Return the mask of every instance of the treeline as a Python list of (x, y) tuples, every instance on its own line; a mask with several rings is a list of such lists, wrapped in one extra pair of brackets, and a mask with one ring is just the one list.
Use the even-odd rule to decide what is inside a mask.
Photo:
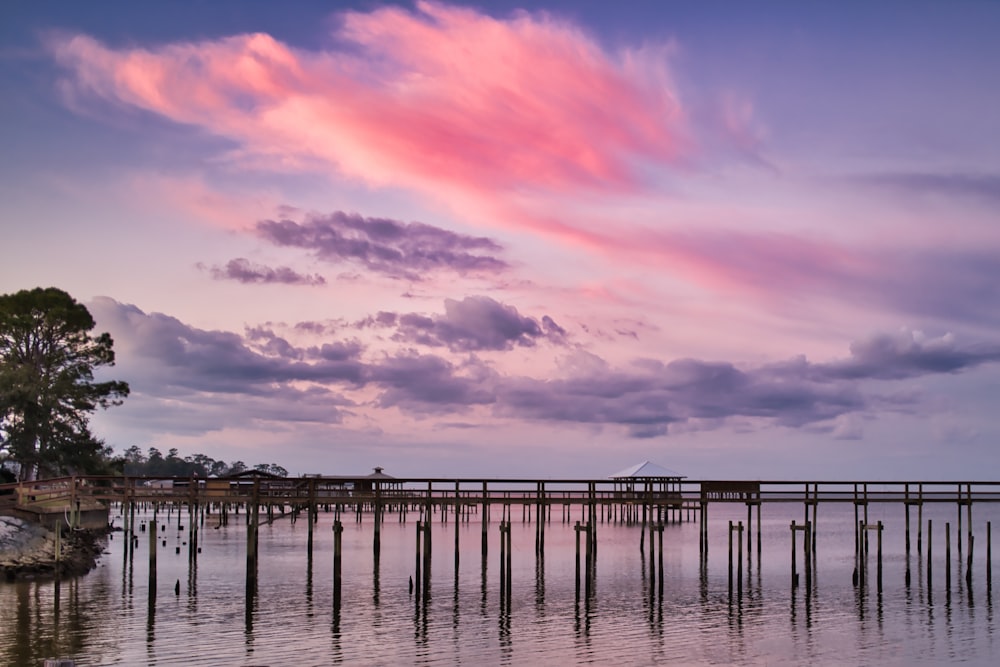
[(230, 464), (202, 454), (197, 454), (181, 458), (177, 449), (170, 449), (165, 456), (155, 447), (149, 447), (147, 454), (135, 445), (126, 450), (122, 459), (122, 473), (129, 476), (170, 477), (222, 477), (252, 470), (268, 473), (283, 477), (288, 477), (288, 471), (283, 467), (274, 463), (266, 464), (258, 464), (250, 467), (242, 461), (238, 460)]

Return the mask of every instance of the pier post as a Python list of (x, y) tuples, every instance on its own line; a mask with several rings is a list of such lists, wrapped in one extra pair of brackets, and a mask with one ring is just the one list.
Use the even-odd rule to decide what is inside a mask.
[(911, 549), (910, 526), (910, 507), (909, 484), (904, 484), (904, 500), (905, 522), (905, 552), (908, 557)]
[(705, 499), (701, 501), (700, 518), (700, 554), (703, 559), (707, 559), (708, 555), (708, 519), (707, 515), (708, 511), (708, 503)]
[(861, 532), (859, 528), (860, 524), (859, 509), (858, 487), (855, 483), (853, 493), (855, 537), (855, 553), (860, 555), (861, 541)]
[(307, 549), (310, 559), (312, 555), (314, 540), (314, 525), (316, 521), (317, 508), (316, 499), (316, 479), (310, 478), (308, 482), (308, 503), (307, 510), (308, 538)]
[(880, 519), (877, 523), (877, 588), (878, 592), (882, 593), (882, 575), (883, 571), (882, 548), (883, 523)]
[(592, 594), (592, 582), (595, 564), (594, 541), (594, 520), (589, 520), (586, 526), (586, 542), (585, 565), (585, 597), (589, 600)]
[(737, 526), (737, 541), (738, 545), (737, 568), (737, 595), (740, 600), (742, 597), (742, 585), (743, 563), (743, 539), (742, 541), (744, 527), (741, 521)]
[(860, 590), (863, 590), (865, 585), (867, 562), (867, 553), (864, 547), (864, 536), (867, 532), (867, 528), (866, 524), (863, 520), (858, 523), (858, 543), (859, 547), (858, 558), (858, 577)]
[(511, 587), (510, 576), (511, 578), (511, 568), (510, 521), (501, 521), (499, 528), (500, 534), (500, 593), (501, 607), (506, 608), (509, 604), (509, 599)]
[(917, 550), (918, 554), (922, 553), (922, 511), (923, 507), (922, 492), (922, 484), (918, 484), (917, 534)]
[(987, 587), (988, 595), (991, 591), (992, 577), (991, 539), (991, 522), (988, 521), (986, 525), (986, 569)]
[[(971, 484), (967, 484), (967, 534), (968, 550), (970, 557), (973, 549), (972, 543), (973, 539), (972, 520), (972, 503)], [(970, 560), (970, 568), (971, 566), (971, 558)]]
[(756, 516), (757, 524), (756, 522), (757, 554), (758, 572), (759, 572), (761, 561), (762, 548), (761, 505), (762, 503), (758, 492), (756, 504)]
[(150, 580), (155, 581), (157, 565), (157, 523), (155, 520), (150, 523), (149, 540), (149, 560)]
[(794, 518), (791, 523), (791, 586), (793, 591), (797, 587), (798, 579), (796, 557), (796, 523)]
[(805, 586), (807, 595), (811, 592), (812, 586), (812, 560), (813, 548), (814, 526), (813, 522), (807, 521), (804, 527), (804, 550), (805, 572)]
[(481, 550), (484, 561), (487, 556), (488, 550), (488, 536), (487, 534), (489, 522), (488, 486), (485, 480), (482, 483), (482, 498), (481, 521)]
[[(730, 599), (732, 595), (733, 581), (733, 523), (730, 519), (728, 523), (728, 588)], [(793, 542), (794, 540), (794, 532), (793, 534)]]
[(658, 573), (659, 577), (658, 582), (658, 590), (662, 595), (663, 587), (663, 533), (664, 527), (663, 522), (659, 523), (657, 528), (658, 536)]
[(333, 566), (333, 602), (335, 610), (339, 610), (341, 605), (342, 564), (342, 540), (343, 526), (339, 519), (334, 521), (333, 528), (334, 541)]
[(969, 540), (967, 552), (967, 559), (965, 576), (967, 585), (970, 587), (970, 593), (971, 595), (972, 575), (973, 555), (974, 539), (974, 535), (968, 535)]
[(963, 508), (962, 491), (962, 485), (958, 484), (957, 518), (956, 543), (958, 555), (958, 561), (961, 562), (963, 550), (962, 543), (962, 513)]
[(946, 567), (945, 571), (946, 591), (950, 591), (951, 573), (951, 540), (950, 523), (946, 522), (945, 527), (946, 525)]
[(373, 548), (373, 555), (376, 560), (380, 557), (381, 538), (382, 510), (381, 501), (381, 481), (376, 479), (373, 482), (374, 499), (373, 504), (373, 523), (374, 527)]
[(580, 590), (581, 556), (580, 547), (582, 526), (579, 520), (574, 525), (575, 537), (575, 590), (577, 599), (579, 598)]
[(927, 584), (929, 590), (931, 588), (932, 580), (932, 520), (929, 519), (927, 523)]
[(422, 542), (422, 522), (419, 518), (416, 522), (415, 541), (415, 563), (416, 593), (416, 597), (419, 601), (420, 596), (422, 577), (421, 548)]
[(248, 508), (247, 515), (247, 545), (246, 549), (247, 557), (247, 572), (248, 590), (256, 589), (257, 565), (258, 532), (259, 518), (259, 478), (255, 478), (252, 497), (252, 506)]

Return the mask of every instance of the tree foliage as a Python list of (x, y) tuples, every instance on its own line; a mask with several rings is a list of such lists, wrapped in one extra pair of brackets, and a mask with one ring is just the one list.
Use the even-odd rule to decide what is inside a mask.
[[(230, 464), (199, 453), (192, 456), (180, 457), (177, 449), (170, 449), (165, 457), (157, 447), (150, 447), (145, 455), (138, 446), (130, 446), (121, 458), (122, 466), (120, 472), (130, 476), (161, 477), (221, 477), (247, 471), (248, 467), (241, 461), (236, 461)], [(273, 463), (255, 465), (252, 469), (284, 477), (288, 477), (288, 471), (281, 466)]]
[(18, 465), (21, 479), (29, 479), (36, 474), (45, 475), (99, 471), (107, 453), (102, 442), (94, 438), (89, 429), (89, 417), (97, 409), (118, 405), (129, 392), (128, 384), (121, 381), (94, 382), (94, 369), (114, 365), (113, 341), (108, 333), (90, 335), (95, 323), (89, 311), (64, 291), (54, 288), (36, 288), (0, 296), (0, 431), (6, 456)]

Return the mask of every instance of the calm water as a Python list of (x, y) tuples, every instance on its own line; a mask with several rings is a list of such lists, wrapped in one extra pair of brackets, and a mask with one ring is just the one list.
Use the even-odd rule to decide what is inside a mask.
[[(131, 563), (124, 559), (122, 533), (116, 533), (98, 569), (77, 580), (0, 584), (0, 663), (39, 666), (45, 657), (73, 658), (77, 665), (397, 665), (659, 664), (876, 665), (996, 664), (1000, 659), (992, 595), (985, 578), (986, 523), (1000, 513), (981, 505), (973, 510), (976, 540), (971, 588), (956, 546), (956, 506), (925, 507), (924, 520), (934, 519), (932, 584), (926, 584), (927, 564), (916, 554), (916, 513), (914, 508), (910, 586), (905, 584), (904, 513), (902, 506), (870, 507), (869, 521), (884, 520), (883, 593), (875, 585), (875, 534), (871, 535), (867, 587), (863, 591), (853, 587), (853, 507), (821, 506), (813, 592), (790, 589), (791, 520), (803, 521), (802, 505), (763, 508), (763, 554), (744, 567), (742, 595), (729, 591), (727, 521), (747, 520), (744, 505), (712, 505), (708, 565), (699, 559), (697, 522), (665, 527), (663, 588), (651, 587), (648, 562), (639, 551), (639, 527), (599, 523), (599, 547), (593, 596), (576, 598), (574, 528), (555, 519), (547, 528), (544, 561), (535, 559), (534, 524), (521, 524), (520, 509), (514, 509), (511, 600), (508, 611), (500, 605), (499, 529), (495, 520), (489, 527), (490, 550), (484, 567), (480, 553), (481, 525), (475, 516), (459, 525), (459, 564), (455, 566), (455, 522), (434, 521), (430, 596), (419, 600), (408, 591), (415, 566), (415, 513), (404, 524), (387, 514), (378, 569), (373, 565), (371, 516), (358, 525), (351, 514), (344, 515), (342, 606), (337, 614), (333, 608), (331, 514), (320, 514), (312, 560), (307, 557), (307, 523), (283, 518), (260, 528), (258, 590), (247, 597), (244, 516), (217, 531), (211, 517), (199, 533), (202, 552), (192, 568), (174, 518), (158, 548), (158, 576), (150, 589), (148, 536), (143, 532)], [(946, 583), (944, 521), (952, 522), (952, 585)], [(797, 558), (802, 569), (801, 538)]]

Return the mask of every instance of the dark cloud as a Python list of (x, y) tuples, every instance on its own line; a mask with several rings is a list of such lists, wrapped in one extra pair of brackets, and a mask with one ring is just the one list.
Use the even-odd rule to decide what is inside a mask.
[[(274, 283), (294, 285), (310, 285), (314, 286), (327, 284), (325, 278), (318, 274), (309, 275), (301, 274), (288, 267), (281, 267), (273, 268), (258, 264), (255, 264), (244, 258), (237, 258), (229, 261), (224, 267), (213, 266), (207, 269), (214, 279), (221, 280), (234, 280), (247, 284), (270, 284)], [(205, 268), (202, 264), (199, 268)]]
[(955, 373), (1000, 360), (1000, 345), (982, 345), (963, 347), (957, 345), (953, 336), (947, 335), (937, 338), (928, 338), (919, 332), (903, 331), (896, 335), (881, 334), (852, 344), (850, 358), (839, 363), (817, 366), (834, 378), (900, 380), (930, 374)]
[(382, 407), (398, 407), (415, 413), (448, 413), (462, 410), (475, 405), (486, 405), (495, 402), (496, 397), (492, 389), (497, 377), (493, 371), (474, 358), (457, 365), (435, 355), (420, 355), (409, 353), (389, 357), (370, 367), (369, 380), (384, 389), (377, 402)]
[(145, 390), (161, 392), (204, 392), (261, 395), (272, 395), (276, 388), (295, 382), (363, 384), (365, 368), (357, 356), (353, 358), (301, 360), (305, 356), (268, 330), (250, 329), (246, 338), (234, 333), (199, 329), (185, 324), (175, 318), (159, 313), (147, 314), (134, 306), (121, 304), (109, 299), (96, 299), (93, 307), (95, 314), (110, 331), (123, 357), (131, 357), (142, 370), (154, 376)]
[(430, 316), (416, 313), (400, 314), (383, 312), (356, 323), (357, 328), (395, 328), (394, 341), (436, 347), (445, 347), (456, 352), (509, 350), (516, 346), (529, 347), (541, 339), (560, 344), (567, 332), (546, 314), (540, 321), (520, 314), (517, 309), (488, 297), (467, 297), (462, 300), (445, 299), (443, 314)]
[(503, 385), (499, 402), (504, 415), (539, 419), (625, 426), (633, 437), (649, 437), (665, 434), (672, 424), (693, 422), (718, 423), (733, 417), (764, 418), (785, 426), (797, 427), (865, 408), (865, 400), (856, 386), (846, 382), (836, 385), (820, 383), (803, 378), (777, 377), (759, 369), (743, 371), (730, 364), (683, 359), (660, 365), (647, 364), (630, 372), (619, 371), (548, 381), (523, 378)]
[[(843, 437), (859, 437), (860, 423), (854, 418), (882, 411), (915, 412), (923, 399), (906, 380), (928, 376), (958, 373), (1000, 361), (1000, 344), (959, 345), (952, 336), (930, 337), (914, 332), (875, 336), (852, 344), (847, 358), (816, 364), (803, 357), (758, 366), (740, 367), (732, 363), (685, 359), (664, 362), (646, 359), (618, 369), (592, 354), (580, 352), (564, 366), (570, 375), (552, 379), (503, 375), (472, 353), (458, 359), (406, 350), (373, 358), (359, 340), (333, 340), (313, 347), (298, 347), (266, 327), (248, 328), (244, 335), (197, 329), (170, 317), (100, 298), (90, 305), (100, 327), (113, 333), (124, 378), (146, 405), (157, 398), (171, 414), (185, 406), (199, 425), (208, 421), (205, 410), (232, 410), (248, 419), (337, 422), (356, 404), (350, 392), (365, 389), (363, 402), (378, 408), (396, 408), (413, 415), (446, 416), (480, 408), (502, 418), (599, 426), (620, 426), (633, 438), (660, 437), (674, 429), (709, 429), (746, 419)], [(424, 326), (423, 334), (440, 345), (458, 340), (453, 349), (507, 349), (527, 331), (538, 332), (548, 325), (535, 323), (533, 328), (512, 309), (490, 302), (453, 302), (449, 324), (470, 323), (468, 329), (481, 333), (483, 321), (490, 322), (488, 335), (463, 333), (444, 327), (438, 319), (414, 317), (407, 326)], [(408, 316), (398, 317), (400, 328)]]
[(349, 261), (361, 263), (370, 270), (393, 277), (419, 281), (421, 274), (432, 271), (447, 270), (462, 274), (502, 272), (508, 268), (508, 263), (494, 256), (502, 251), (501, 246), (491, 239), (463, 235), (419, 222), (405, 223), (389, 219), (364, 217), (337, 211), (325, 216), (314, 216), (301, 223), (288, 219), (257, 222), (257, 233), (276, 245), (303, 248), (311, 251), (320, 259), (334, 263)]

